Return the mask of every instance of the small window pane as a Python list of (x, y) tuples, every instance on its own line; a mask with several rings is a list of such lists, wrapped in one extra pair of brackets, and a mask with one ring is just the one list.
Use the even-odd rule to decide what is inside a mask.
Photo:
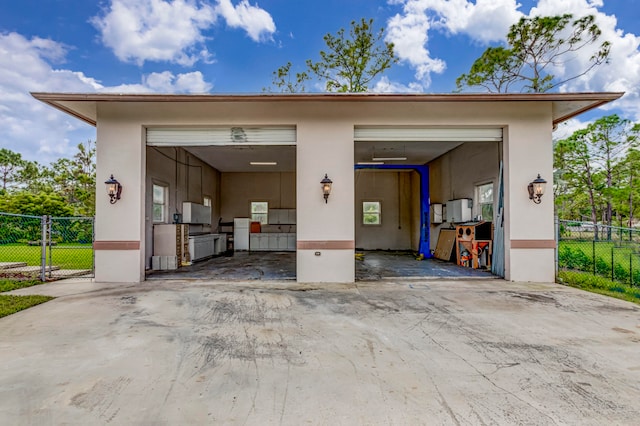
[(480, 185), (478, 188), (479, 203), (481, 204), (488, 203), (493, 203), (493, 183), (488, 183), (490, 184)]
[(153, 221), (156, 222), (163, 222), (164, 220), (164, 209), (162, 205), (154, 204), (153, 207)]
[(363, 202), (363, 224), (368, 225), (379, 225), (381, 222), (381, 209), (380, 202)]
[(210, 207), (211, 205), (211, 198), (206, 196), (203, 199), (203, 205), (207, 207)]
[(493, 204), (482, 204), (481, 207), (481, 213), (483, 220), (488, 221), (492, 221), (493, 219)]
[(159, 204), (164, 204), (164, 187), (157, 185), (153, 185), (153, 202)]
[(493, 221), (493, 183), (486, 183), (488, 184), (477, 185), (478, 213), (484, 221)]
[(165, 222), (166, 208), (166, 187), (159, 185), (153, 184), (153, 222)]

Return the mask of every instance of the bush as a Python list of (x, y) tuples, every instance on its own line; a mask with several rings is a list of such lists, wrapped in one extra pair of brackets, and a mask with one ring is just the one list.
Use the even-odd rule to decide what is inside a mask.
[(630, 274), (628, 269), (617, 263), (614, 266), (614, 278), (619, 281), (626, 282), (630, 281), (629, 280)]
[(570, 247), (561, 247), (558, 253), (559, 266), (563, 268), (580, 270), (585, 271), (591, 271), (592, 259), (588, 256), (581, 250), (579, 248), (574, 250)]
[(603, 276), (608, 277), (612, 276), (611, 275), (611, 266), (608, 262), (603, 259), (599, 257), (597, 259), (596, 257), (595, 267), (596, 273)]

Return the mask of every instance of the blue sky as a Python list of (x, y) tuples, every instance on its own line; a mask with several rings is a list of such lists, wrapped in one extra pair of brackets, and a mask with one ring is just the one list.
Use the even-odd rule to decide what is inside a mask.
[[(3, 1), (0, 7), (0, 146), (19, 152), (27, 159), (47, 163), (73, 154), (76, 144), (96, 137), (93, 128), (33, 100), (29, 91), (73, 92), (182, 93), (234, 93), (259, 92), (270, 85), (272, 72), (288, 61), (292, 61), (294, 71), (303, 69), (305, 59), (318, 59), (318, 51), (324, 48), (323, 35), (348, 27), (352, 20), (373, 17), (376, 27), (385, 28), (386, 40), (394, 42), (400, 62), (374, 83), (372, 91), (444, 93), (454, 90), (456, 77), (465, 72), (486, 47), (502, 43), (508, 27), (522, 16), (573, 13), (576, 17), (594, 13), (605, 38), (612, 43), (611, 63), (559, 89), (563, 91), (625, 91), (628, 95), (607, 109), (578, 118), (583, 121), (614, 112), (640, 122), (640, 0), (538, 0), (534, 1), (498, 0), (261, 0), (105, 0), (98, 2), (82, 0), (22, 0), (14, 2)], [(568, 74), (587, 60), (588, 52), (583, 52), (563, 71)], [(582, 122), (575, 119), (561, 130), (567, 132), (580, 126)], [(321, 91), (317, 85), (310, 91)]]

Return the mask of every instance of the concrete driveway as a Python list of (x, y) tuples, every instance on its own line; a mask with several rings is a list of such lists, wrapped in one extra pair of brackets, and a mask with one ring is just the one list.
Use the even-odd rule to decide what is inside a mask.
[(163, 425), (208, 424), (298, 425), (421, 424), (571, 424), (575, 425), (638, 424), (640, 417), (640, 309), (635, 305), (556, 285), (509, 283), (497, 280), (368, 282), (348, 286), (261, 282), (232, 283), (157, 281), (136, 285), (103, 285), (84, 282), (61, 282), (18, 292), (60, 295), (58, 299), (0, 320), (0, 424), (118, 424)]

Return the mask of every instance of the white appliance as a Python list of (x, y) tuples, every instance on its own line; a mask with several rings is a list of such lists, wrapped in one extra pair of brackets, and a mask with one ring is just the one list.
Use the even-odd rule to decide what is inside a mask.
[(451, 200), (446, 203), (446, 214), (447, 222), (459, 223), (471, 221), (472, 217), (472, 213), (473, 199), (457, 199), (455, 200)]
[(249, 250), (250, 218), (234, 218), (234, 250), (237, 251), (245, 250)]

